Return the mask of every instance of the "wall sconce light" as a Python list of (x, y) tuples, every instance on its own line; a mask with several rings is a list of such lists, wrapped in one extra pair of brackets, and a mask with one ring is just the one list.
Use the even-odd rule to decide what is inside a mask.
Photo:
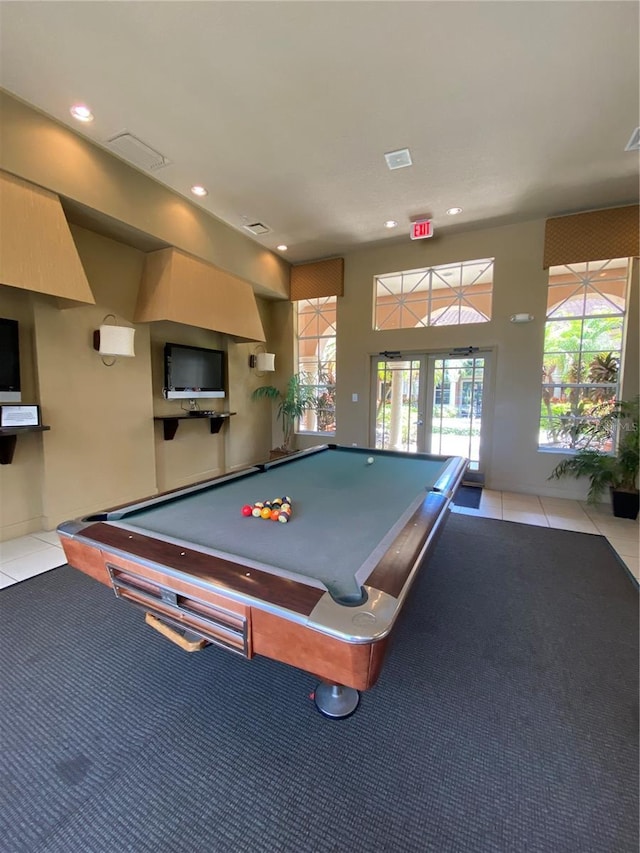
[[(105, 322), (111, 318), (116, 319), (114, 314), (106, 315), (100, 328), (93, 333), (93, 347), (102, 357), (103, 365), (108, 366), (114, 366), (117, 357), (135, 357), (134, 342), (135, 328), (113, 325)], [(110, 357), (110, 361), (105, 360), (105, 356)]]
[(265, 373), (275, 371), (275, 354), (267, 352), (265, 347), (260, 345), (255, 348), (253, 353), (249, 357), (249, 367), (256, 370), (257, 375), (261, 376)]
[(510, 320), (513, 323), (528, 323), (534, 320), (534, 315), (527, 313), (518, 313), (511, 315)]

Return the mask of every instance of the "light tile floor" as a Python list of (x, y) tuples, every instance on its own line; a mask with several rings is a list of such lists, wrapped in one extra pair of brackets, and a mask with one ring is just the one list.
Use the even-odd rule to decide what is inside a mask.
[[(605, 505), (595, 507), (576, 501), (506, 492), (500, 492), (483, 489), (480, 507), (475, 509), (453, 506), (453, 511), (462, 514), (480, 516), (605, 536), (636, 579), (640, 579), (639, 562), (639, 521), (614, 518), (609, 507)], [(0, 543), (0, 589), (65, 564), (64, 554), (55, 531), (43, 531)]]
[(458, 513), (499, 519), (516, 522), (605, 536), (636, 579), (640, 579), (639, 562), (639, 521), (616, 518), (612, 515), (611, 508), (605, 504), (593, 506), (577, 501), (507, 492), (500, 492), (483, 489), (479, 509), (452, 506), (453, 511)]

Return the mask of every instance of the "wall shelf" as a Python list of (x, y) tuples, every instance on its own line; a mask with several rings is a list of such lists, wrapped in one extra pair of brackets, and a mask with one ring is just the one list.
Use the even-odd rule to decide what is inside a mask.
[(41, 432), (50, 430), (49, 426), (40, 425), (35, 426), (9, 427), (0, 428), (0, 464), (4, 465), (12, 463), (16, 444), (17, 436), (29, 432)]
[(236, 414), (235, 412), (219, 412), (221, 413), (208, 414), (200, 413), (196, 415), (187, 414), (164, 416), (154, 416), (154, 421), (159, 421), (163, 423), (163, 428), (164, 440), (168, 441), (173, 440), (177, 431), (180, 420), (188, 420), (193, 421), (206, 419), (209, 420), (211, 434), (217, 434), (220, 430), (227, 419)]

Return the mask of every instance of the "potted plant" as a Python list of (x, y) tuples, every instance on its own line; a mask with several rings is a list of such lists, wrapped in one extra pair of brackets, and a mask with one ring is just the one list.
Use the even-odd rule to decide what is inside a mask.
[[(558, 464), (548, 479), (559, 479), (564, 476), (587, 477), (591, 480), (586, 502), (597, 505), (608, 487), (610, 491), (614, 516), (635, 519), (638, 515), (640, 499), (638, 487), (638, 477), (640, 465), (639, 438), (639, 396), (630, 401), (619, 401), (595, 423), (589, 432), (589, 441), (572, 456)], [(612, 454), (599, 448), (615, 437), (616, 427), (618, 435), (617, 447)]]
[(291, 376), (288, 381), (284, 392), (272, 385), (260, 386), (252, 392), (252, 400), (269, 399), (278, 402), (277, 417), (281, 422), (283, 437), (282, 445), (274, 451), (285, 455), (291, 452), (291, 443), (294, 435), (296, 423), (307, 411), (317, 407), (317, 399), (315, 395), (315, 388), (304, 383), (304, 376), (298, 373)]

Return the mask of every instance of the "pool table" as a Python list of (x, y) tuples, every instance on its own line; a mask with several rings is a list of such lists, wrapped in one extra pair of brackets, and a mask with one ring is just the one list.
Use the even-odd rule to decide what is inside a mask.
[[(449, 504), (462, 479), (468, 461), (462, 458), (326, 445), (59, 525), (58, 533), (69, 564), (111, 587), (117, 596), (146, 610), (146, 622), (190, 652), (214, 644), (248, 657), (262, 655), (308, 671), (321, 680), (315, 691), (316, 706), (329, 718), (345, 718), (357, 708), (360, 691), (372, 687), (381, 671), (389, 639), (420, 566), (426, 561), (449, 514)], [(287, 524), (241, 514), (243, 506), (283, 497), (291, 498), (292, 513)]]

